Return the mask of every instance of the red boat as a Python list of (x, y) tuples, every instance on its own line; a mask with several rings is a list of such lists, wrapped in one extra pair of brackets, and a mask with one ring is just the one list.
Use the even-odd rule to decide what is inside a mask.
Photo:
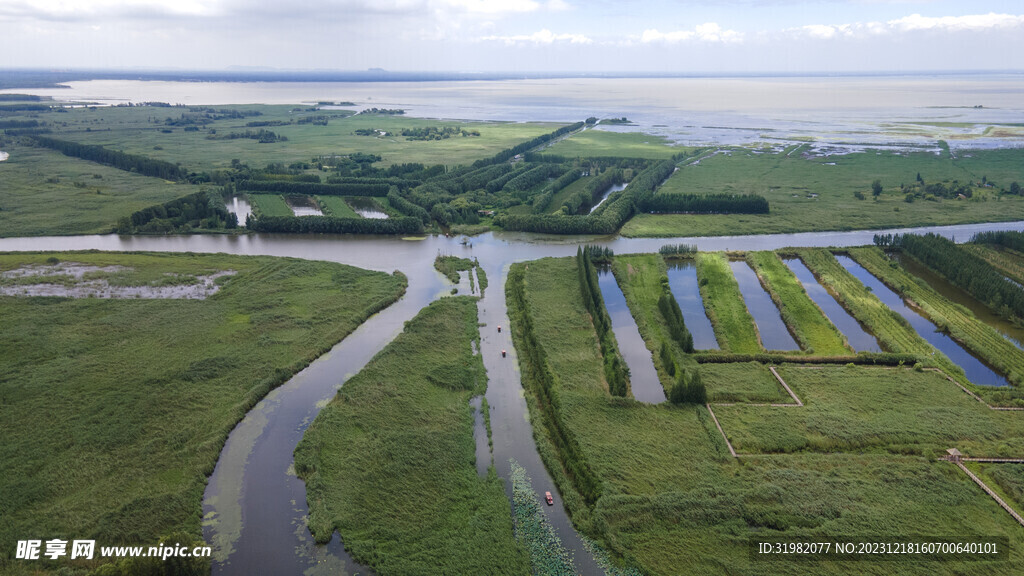
[(547, 504), (547, 505), (552, 506), (553, 504), (553, 497), (550, 491), (546, 491), (548, 492), (545, 492), (545, 500)]

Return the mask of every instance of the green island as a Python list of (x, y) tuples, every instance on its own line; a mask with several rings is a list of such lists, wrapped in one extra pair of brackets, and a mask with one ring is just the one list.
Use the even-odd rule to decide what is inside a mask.
[[(103, 543), (155, 543), (158, 538), (176, 536), (183, 542), (200, 540), (203, 491), (230, 430), (265, 395), (340, 341), (372, 314), (396, 301), (406, 289), (406, 278), (337, 264), (285, 258), (149, 253), (60, 252), (0, 254), (0, 310), (5, 326), (0, 333), (0, 414), (5, 432), (0, 452), (5, 472), (0, 480), (5, 520), (0, 529), (0, 542), (6, 551), (30, 534), (46, 534), (56, 538), (91, 538)], [(55, 573), (70, 567), (48, 560), (32, 568)], [(98, 567), (98, 560), (72, 562), (76, 574)], [(0, 570), (28, 573), (13, 565)]]

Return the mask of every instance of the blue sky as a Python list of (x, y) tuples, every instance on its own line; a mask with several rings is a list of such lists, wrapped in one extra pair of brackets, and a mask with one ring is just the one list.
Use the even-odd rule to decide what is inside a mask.
[(1024, 69), (1024, 2), (1004, 0), (959, 2), (944, 0), (724, 0), (663, 0), (644, 2), (621, 0), (313, 0), (296, 3), (285, 0), (1, 0), (0, 5), (0, 67), (78, 67), (219, 69), (231, 66), (355, 70), (377, 67), (393, 70), (466, 71), (818, 72), (829, 71), (989, 70)]

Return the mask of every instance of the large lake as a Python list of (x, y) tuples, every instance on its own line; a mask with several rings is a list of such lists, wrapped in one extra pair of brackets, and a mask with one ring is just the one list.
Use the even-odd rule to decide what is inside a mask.
[(615, 130), (642, 130), (688, 144), (739, 144), (757, 142), (813, 141), (856, 148), (862, 145), (934, 146), (937, 139), (945, 139), (954, 147), (999, 147), (1024, 145), (1024, 129), (1014, 125), (1024, 116), (1024, 74), (806, 77), (676, 78), (601, 78), (420, 82), (186, 82), (107, 80), (69, 82), (66, 89), (19, 89), (0, 92), (25, 92), (53, 97), (58, 100), (107, 104), (154, 101), (196, 105), (261, 104), (311, 104), (323, 101), (355, 103), (357, 107), (403, 108), (411, 116), (454, 119), (512, 121), (577, 121), (587, 116), (629, 118), (635, 125), (609, 127)]

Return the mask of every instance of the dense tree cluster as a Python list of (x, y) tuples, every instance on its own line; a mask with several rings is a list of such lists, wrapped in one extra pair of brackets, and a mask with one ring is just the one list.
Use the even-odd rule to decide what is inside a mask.
[(659, 193), (651, 196), (644, 201), (640, 207), (641, 211), (651, 213), (685, 213), (708, 214), (769, 214), (769, 204), (767, 199), (759, 195), (751, 194), (738, 195), (728, 194), (699, 194)]
[(705, 404), (707, 401), (707, 395), (705, 386), (702, 381), (699, 369), (694, 368), (688, 371), (679, 371), (676, 381), (670, 391), (669, 400), (674, 404)]
[(31, 120), (0, 120), (0, 129), (15, 129), (34, 128), (39, 126), (40, 124), (38, 120), (33, 119)]
[(926, 266), (946, 277), (950, 282), (958, 286), (1005, 317), (1012, 319), (1024, 319), (1024, 290), (1010, 282), (987, 262), (964, 250), (947, 238), (931, 233), (921, 235), (906, 234), (902, 235), (875, 235), (875, 245), (898, 249), (916, 259)]
[(533, 213), (542, 213), (546, 211), (554, 195), (577, 180), (582, 177), (582, 171), (576, 167), (572, 167), (561, 176), (555, 179), (542, 190), (541, 193), (532, 197)]
[(575, 437), (563, 420), (558, 387), (546, 359), (546, 353), (538, 341), (533, 326), (533, 322), (526, 299), (524, 266), (512, 266), (506, 285), (506, 296), (509, 303), (509, 314), (515, 331), (520, 338), (517, 344), (524, 382), (529, 384), (544, 415), (543, 421), (556, 448), (558, 455), (573, 486), (589, 505), (593, 505), (602, 494), (602, 485), (590, 467)]
[(604, 193), (613, 186), (624, 183), (624, 172), (618, 168), (607, 170), (602, 174), (595, 176), (584, 186), (566, 198), (562, 205), (561, 210), (564, 214), (588, 214), (592, 206), (596, 204)]
[(971, 239), (972, 243), (995, 245), (1015, 250), (1020, 252), (1024, 252), (1024, 232), (1012, 231), (990, 231), (975, 234)]
[(586, 307), (592, 318), (597, 333), (604, 362), (605, 377), (611, 394), (617, 396), (625, 396), (628, 392), (628, 368), (619, 353), (615, 344), (611, 321), (606, 310), (598, 280), (597, 271), (587, 252), (580, 247), (577, 254), (577, 266), (582, 298)]
[(320, 184), (308, 182), (290, 181), (256, 180), (244, 180), (236, 183), (236, 189), (257, 192), (269, 192), (291, 194), (347, 196), (371, 196), (382, 197), (388, 194), (390, 187), (385, 180), (378, 183), (342, 183)]
[(694, 244), (688, 244), (683, 243), (679, 244), (670, 244), (664, 245), (659, 248), (659, 253), (664, 257), (670, 258), (673, 257), (683, 258), (693, 256), (697, 251), (697, 246)]
[(168, 233), (191, 229), (235, 229), (238, 223), (236, 215), (228, 212), (220, 195), (203, 190), (196, 193), (165, 203), (134, 212), (128, 217), (124, 217), (119, 220), (117, 230), (118, 234), (143, 233)]
[(39, 145), (56, 150), (66, 155), (80, 158), (128, 171), (132, 171), (148, 176), (169, 180), (182, 180), (185, 176), (184, 170), (177, 165), (139, 155), (125, 153), (121, 151), (107, 149), (101, 146), (84, 144), (42, 136), (38, 136), (34, 139)]
[(366, 218), (343, 218), (327, 216), (261, 216), (257, 218), (250, 217), (246, 225), (251, 230), (257, 232), (297, 233), (364, 234), (411, 234), (423, 232), (422, 220), (414, 217), (406, 217), (382, 219)]
[(457, 126), (445, 126), (441, 127), (427, 126), (428, 127), (408, 128), (404, 128), (399, 131), (400, 135), (412, 141), (422, 141), (447, 139), (453, 136), (470, 137), (476, 137), (480, 136), (479, 130), (469, 130), (461, 128)]
[(501, 191), (513, 194), (522, 199), (525, 198), (525, 193), (550, 178), (556, 178), (564, 174), (567, 170), (565, 166), (550, 164), (539, 164), (527, 170), (518, 171), (517, 176), (506, 182)]
[(430, 216), (426, 209), (409, 201), (400, 195), (396, 188), (392, 188), (389, 192), (387, 196), (388, 201), (392, 208), (405, 215), (417, 218), (424, 224), (430, 223)]

